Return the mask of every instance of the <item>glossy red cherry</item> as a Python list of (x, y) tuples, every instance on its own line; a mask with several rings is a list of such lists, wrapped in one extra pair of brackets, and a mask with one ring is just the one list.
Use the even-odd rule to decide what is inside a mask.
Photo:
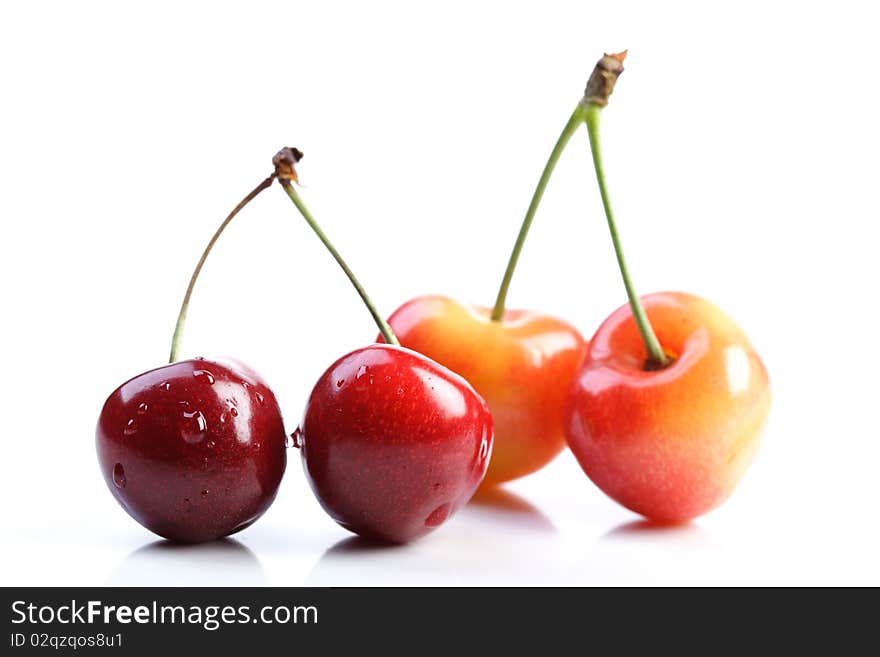
[(443, 523), (471, 498), (485, 475), (493, 443), (492, 418), (484, 401), (463, 378), (419, 354), (397, 346), (378, 344), (356, 350), (338, 360), (323, 374), (311, 393), (298, 437), (304, 465), (311, 485), (323, 508), (343, 527), (368, 538), (401, 543), (420, 537)]
[(297, 149), (283, 148), (273, 159), (280, 184), (307, 223), (341, 267), (375, 321), (386, 344), (375, 344), (355, 351), (339, 359), (321, 377), (310, 395), (302, 424), (295, 434), (295, 444), (302, 448), (303, 464), (311, 486), (323, 508), (342, 526), (365, 537), (399, 543), (418, 538), (443, 523), (471, 498), (486, 473), (493, 442), (492, 418), (485, 402), (463, 378), (424, 356), (399, 346), (398, 338), (371, 301), (364, 288), (308, 210), (292, 183), (297, 181), (295, 166), (303, 156)]
[(101, 471), (113, 496), (135, 520), (160, 536), (177, 541), (194, 543), (214, 540), (246, 528), (264, 513), (275, 497), (286, 465), (286, 440), (280, 410), (274, 394), (256, 373), (242, 365), (197, 359), (177, 362), (138, 375), (117, 388), (104, 403), (96, 431), (96, 444)]

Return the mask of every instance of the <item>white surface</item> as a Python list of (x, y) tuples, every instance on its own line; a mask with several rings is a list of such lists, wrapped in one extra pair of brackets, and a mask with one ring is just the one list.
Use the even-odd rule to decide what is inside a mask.
[[(2, 451), (0, 485), (3, 502), (1, 584), (880, 584), (877, 467), (880, 451), (877, 409), (878, 110), (876, 17), (860, 3), (738, 3), (725, 10), (711, 4), (601, 3), (444, 3), (428, 10), (417, 4), (248, 3), (247, 13), (219, 5), (103, 3), (7, 3), (0, 10), (0, 179), (2, 183)], [(117, 507), (99, 476), (93, 447), (93, 428), (104, 398), (124, 379), (164, 362), (180, 297), (200, 250), (228, 209), (270, 170), (270, 158), (281, 145), (299, 145), (304, 198), (386, 313), (411, 296), (436, 291), (489, 305), (541, 166), (599, 54), (626, 47), (631, 56), (604, 120), (606, 168), (631, 265), (639, 290), (682, 289), (707, 296), (739, 320), (764, 358), (773, 381), (774, 409), (758, 460), (728, 504), (686, 528), (653, 531), (598, 492), (566, 452), (546, 470), (509, 486), (508, 505), (472, 506), (421, 543), (391, 550), (361, 550), (318, 507), (293, 456), (277, 502), (261, 521), (229, 543), (192, 548), (165, 548)], [(292, 432), (312, 383), (336, 357), (371, 340), (376, 331), (347, 283), (278, 189), (265, 193), (229, 229), (205, 269), (190, 312), (185, 355), (233, 355), (253, 365), (274, 387)], [(510, 306), (537, 308), (569, 318), (587, 335), (624, 299), (581, 132), (557, 169), (511, 288)], [(677, 70), (689, 75), (673, 90)]]

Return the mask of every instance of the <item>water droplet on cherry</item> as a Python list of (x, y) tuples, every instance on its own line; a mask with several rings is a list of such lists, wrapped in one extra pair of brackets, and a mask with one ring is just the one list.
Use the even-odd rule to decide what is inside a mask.
[(483, 438), (480, 445), (479, 453), (479, 457), (480, 461), (485, 460), (488, 456), (489, 444), (487, 439)]
[(239, 413), (238, 409), (234, 406), (230, 407), (230, 414), (234, 417), (238, 417)]
[(365, 386), (369, 386), (373, 384), (374, 378), (373, 374), (369, 370), (369, 366), (363, 364), (358, 370), (356, 376), (356, 386), (360, 389), (364, 389)]
[(185, 420), (185, 424), (181, 430), (181, 437), (189, 444), (196, 444), (201, 442), (205, 438), (207, 429), (207, 423), (205, 418), (201, 411), (196, 410), (191, 412), (184, 411), (183, 416)]
[(128, 420), (124, 429), (123, 432), (125, 436), (129, 436), (134, 435), (137, 431), (137, 424), (136, 420), (132, 418)]
[(260, 405), (263, 405), (265, 401), (264, 397), (261, 393), (257, 392), (255, 394), (257, 400)]
[(425, 520), (425, 525), (429, 527), (435, 527), (440, 525), (449, 517), (451, 510), (451, 504), (445, 503), (436, 508)]
[(215, 380), (214, 375), (208, 370), (201, 369), (193, 371), (193, 377), (198, 381), (210, 385), (214, 384)]
[(164, 382), (160, 383), (160, 388), (165, 391), (167, 392), (171, 390), (171, 386), (170, 382), (165, 381), (167, 382)]
[(207, 489), (201, 491), (201, 496), (204, 498), (208, 496), (209, 492)]
[(345, 379), (340, 379), (336, 381), (336, 386), (337, 388), (341, 388), (343, 385), (345, 381)]
[(137, 413), (141, 415), (145, 414), (149, 408), (147, 403), (145, 402), (141, 402), (143, 403), (140, 403), (137, 409)]
[(121, 463), (116, 463), (113, 469), (112, 477), (115, 485), (119, 488), (124, 488), (127, 482), (125, 473), (123, 467)]

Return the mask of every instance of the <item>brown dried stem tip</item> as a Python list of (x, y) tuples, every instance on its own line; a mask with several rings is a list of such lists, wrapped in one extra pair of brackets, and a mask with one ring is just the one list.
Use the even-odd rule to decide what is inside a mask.
[(293, 181), (299, 185), (298, 176), (294, 166), (304, 157), (303, 153), (294, 147), (284, 147), (273, 157), (272, 162), (275, 167), (275, 176), (281, 181)]
[(597, 63), (587, 83), (583, 100), (585, 104), (591, 103), (602, 107), (606, 106), (618, 78), (623, 71), (623, 62), (627, 54), (627, 50), (614, 54), (605, 54)]

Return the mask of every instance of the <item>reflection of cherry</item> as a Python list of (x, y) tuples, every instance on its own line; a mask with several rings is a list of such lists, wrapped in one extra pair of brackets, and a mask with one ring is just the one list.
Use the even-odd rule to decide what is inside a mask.
[(158, 535), (181, 542), (200, 542), (216, 539), (238, 531), (255, 521), (273, 502), (286, 465), (285, 436), (280, 410), (273, 393), (256, 373), (241, 364), (216, 362), (201, 359), (177, 361), (187, 309), (195, 282), (212, 247), (230, 221), (253, 198), (272, 183), (274, 176), (265, 180), (238, 205), (216, 231), (200, 259), (187, 288), (172, 342), (171, 363), (137, 376), (117, 388), (104, 403), (96, 431), (96, 443), (100, 468), (112, 494), (133, 518)]
[(486, 473), (493, 442), (492, 418), (484, 401), (463, 378), (424, 356), (400, 346), (392, 330), (375, 309), (365, 291), (315, 221), (289, 180), (295, 180), (294, 166), (303, 154), (286, 148), (275, 157), (276, 172), (290, 199), (348, 276), (377, 323), (386, 344), (375, 344), (353, 351), (330, 366), (315, 385), (293, 443), (302, 448), (303, 463), (311, 486), (324, 509), (343, 527), (368, 538), (399, 543), (418, 538), (443, 523), (471, 498)]
[(757, 450), (759, 434), (771, 402), (766, 369), (738, 325), (708, 301), (685, 293), (670, 292), (638, 297), (629, 278), (606, 187), (599, 143), (599, 117), (621, 72), (624, 53), (604, 57), (597, 66), (580, 107), (588, 129), (597, 179), (620, 268), (630, 303), (614, 312), (600, 327), (593, 338), (569, 398), (567, 414), (568, 443), (586, 473), (607, 494), (625, 506), (654, 521), (683, 522), (715, 508), (729, 496)]

